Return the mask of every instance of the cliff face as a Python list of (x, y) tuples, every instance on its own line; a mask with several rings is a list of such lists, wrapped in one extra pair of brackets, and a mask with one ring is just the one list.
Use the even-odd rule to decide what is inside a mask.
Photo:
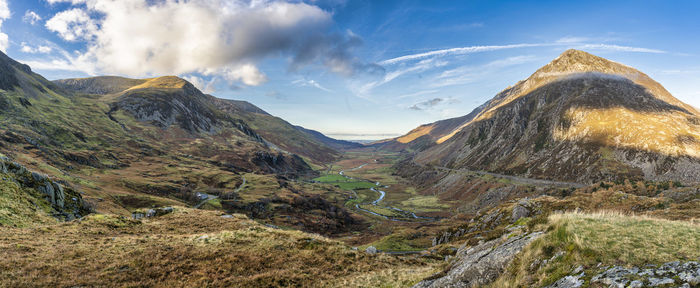
[(629, 178), (638, 179), (696, 181), (700, 176), (700, 122), (698, 111), (675, 98), (658, 83), (633, 68), (579, 51), (569, 50), (525, 80), (498, 94), (471, 120), (437, 140), (435, 144), (415, 157), (416, 162), (456, 168), (464, 168), (540, 178), (586, 182)]

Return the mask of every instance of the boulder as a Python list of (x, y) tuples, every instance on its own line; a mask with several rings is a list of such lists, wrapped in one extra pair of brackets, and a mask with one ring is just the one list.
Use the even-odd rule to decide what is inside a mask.
[(376, 248), (377, 247), (371, 246), (370, 246), (365, 249), (365, 251), (366, 253), (372, 255), (376, 254), (378, 252)]
[(31, 175), (35, 182), (45, 182), (43, 181), (47, 180), (47, 176), (44, 175), (36, 172), (32, 172)]
[(65, 202), (65, 194), (62, 185), (58, 184), (59, 183), (52, 182), (52, 185), (54, 189), (55, 197), (55, 201), (53, 204), (57, 206), (57, 207), (64, 208)]
[(538, 232), (520, 236), (515, 236), (505, 239), (498, 239), (483, 243), (474, 247), (466, 248), (461, 248), (457, 253), (454, 263), (449, 270), (445, 271), (438, 275), (445, 275), (437, 278), (422, 281), (414, 286), (419, 288), (424, 287), (469, 287), (486, 285), (495, 280), (512, 260), (523, 248), (536, 239), (540, 237), (543, 233)]
[(581, 279), (584, 275), (584, 273), (578, 274), (580, 275), (567, 276), (546, 287), (547, 288), (575, 288), (582, 287), (585, 281)]
[(45, 182), (43, 185), (39, 186), (38, 191), (46, 195), (51, 204), (54, 205), (56, 204), (56, 198), (55, 191), (53, 185), (49, 182)]
[(515, 205), (515, 206), (512, 211), (511, 220), (512, 222), (516, 222), (517, 220), (521, 218), (530, 216), (530, 210), (527, 206), (527, 202), (522, 201)]

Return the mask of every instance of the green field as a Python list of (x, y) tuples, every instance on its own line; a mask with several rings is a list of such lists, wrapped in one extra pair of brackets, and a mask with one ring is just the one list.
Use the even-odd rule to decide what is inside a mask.
[(350, 179), (341, 175), (333, 174), (329, 174), (314, 179), (312, 180), (319, 182), (334, 185), (344, 190), (350, 190), (367, 189), (371, 188), (376, 187), (375, 183), (370, 182), (362, 180)]
[(312, 180), (319, 182), (325, 183), (344, 182), (348, 182), (355, 181), (357, 180), (349, 179), (341, 175), (335, 174), (329, 174), (327, 175), (321, 176), (314, 179)]

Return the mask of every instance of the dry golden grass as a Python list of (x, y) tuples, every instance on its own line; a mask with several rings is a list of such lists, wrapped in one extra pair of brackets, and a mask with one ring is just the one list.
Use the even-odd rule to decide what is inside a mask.
[(567, 110), (567, 117), (571, 120), (572, 126), (565, 129), (555, 129), (553, 136), (556, 140), (565, 141), (579, 141), (585, 139), (594, 139), (602, 145), (656, 152), (674, 156), (685, 155), (696, 157), (700, 157), (700, 126), (694, 125), (687, 120), (688, 115), (677, 111), (667, 112), (640, 112), (620, 107), (601, 109), (579, 108)]
[(128, 89), (129, 90), (139, 89), (146, 88), (183, 88), (187, 82), (179, 77), (173, 76), (164, 76), (155, 78), (147, 79), (147, 81), (139, 85), (134, 86)]
[(395, 287), (411, 285), (432, 272), (432, 264), (418, 258), (400, 258), (384, 255), (368, 255), (363, 252), (354, 251), (342, 243), (316, 235), (293, 230), (283, 230), (266, 227), (239, 215), (232, 218), (222, 218), (220, 212), (177, 208), (174, 213), (148, 220), (140, 221), (108, 215), (91, 215), (81, 220), (57, 225), (20, 229), (4, 229), (0, 231), (0, 251), (4, 252), (0, 265), (0, 287), (48, 286), (57, 287), (79, 286), (130, 287), (259, 287), (282, 286), (305, 287), (352, 286), (373, 286), (377, 283), (396, 283)]
[(396, 140), (401, 143), (408, 143), (422, 136), (430, 134), (434, 127), (434, 125), (423, 125), (411, 131), (405, 135), (398, 138)]
[[(618, 212), (603, 211), (594, 213), (576, 213), (554, 214), (549, 217), (549, 224), (546, 224), (547, 233), (527, 247), (514, 261), (505, 274), (490, 286), (495, 287), (506, 287), (541, 286), (548, 285), (567, 275), (576, 267), (582, 265), (587, 271), (587, 278), (592, 276), (599, 263), (603, 265), (642, 266), (648, 264), (659, 264), (677, 260), (684, 261), (697, 260), (700, 255), (700, 226), (696, 220), (682, 221), (675, 221), (645, 216), (629, 215)], [(548, 263), (540, 266), (531, 264), (548, 259)], [(565, 253), (556, 258), (558, 252)]]

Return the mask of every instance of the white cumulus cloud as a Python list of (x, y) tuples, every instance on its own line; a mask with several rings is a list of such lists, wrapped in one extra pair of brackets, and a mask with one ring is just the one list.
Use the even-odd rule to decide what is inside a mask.
[(205, 76), (218, 76), (230, 82), (236, 82), (251, 86), (259, 85), (267, 81), (267, 77), (255, 64), (267, 57), (290, 57), (290, 70), (316, 63), (326, 66), (329, 70), (346, 75), (377, 67), (367, 64), (352, 56), (351, 50), (361, 42), (357, 36), (351, 33), (343, 34), (329, 32), (333, 22), (331, 13), (316, 6), (301, 2), (265, 1), (194, 0), (186, 1), (165, 0), (161, 1), (135, 0), (123, 1), (111, 0), (49, 0), (48, 3), (69, 2), (74, 8), (58, 13), (46, 22), (46, 27), (69, 41), (84, 41), (87, 47), (82, 56), (93, 61), (97, 71), (134, 76), (198, 73)]
[(68, 41), (84, 40), (88, 40), (97, 33), (97, 26), (93, 20), (84, 9), (76, 8), (60, 12), (46, 22), (46, 28), (57, 33), (64, 39)]
[(29, 53), (33, 54), (37, 53), (46, 54), (50, 53), (52, 50), (52, 48), (48, 46), (41, 45), (34, 47), (31, 46), (24, 42), (22, 42), (21, 45), (21, 51), (25, 53)]
[[(1, 27), (3, 22), (11, 17), (11, 13), (8, 4), (6, 0), (0, 0), (0, 29)], [(9, 44), (9, 39), (8, 35), (0, 31), (0, 51), (5, 52)]]
[(257, 86), (267, 81), (267, 76), (260, 71), (257, 67), (251, 64), (244, 64), (237, 66), (231, 67), (227, 67), (224, 71), (224, 78), (232, 82), (241, 82), (246, 85), (253, 86)]
[(29, 10), (27, 10), (22, 18), (24, 22), (34, 25), (43, 19), (42, 18), (42, 17), (37, 14), (36, 12)]

